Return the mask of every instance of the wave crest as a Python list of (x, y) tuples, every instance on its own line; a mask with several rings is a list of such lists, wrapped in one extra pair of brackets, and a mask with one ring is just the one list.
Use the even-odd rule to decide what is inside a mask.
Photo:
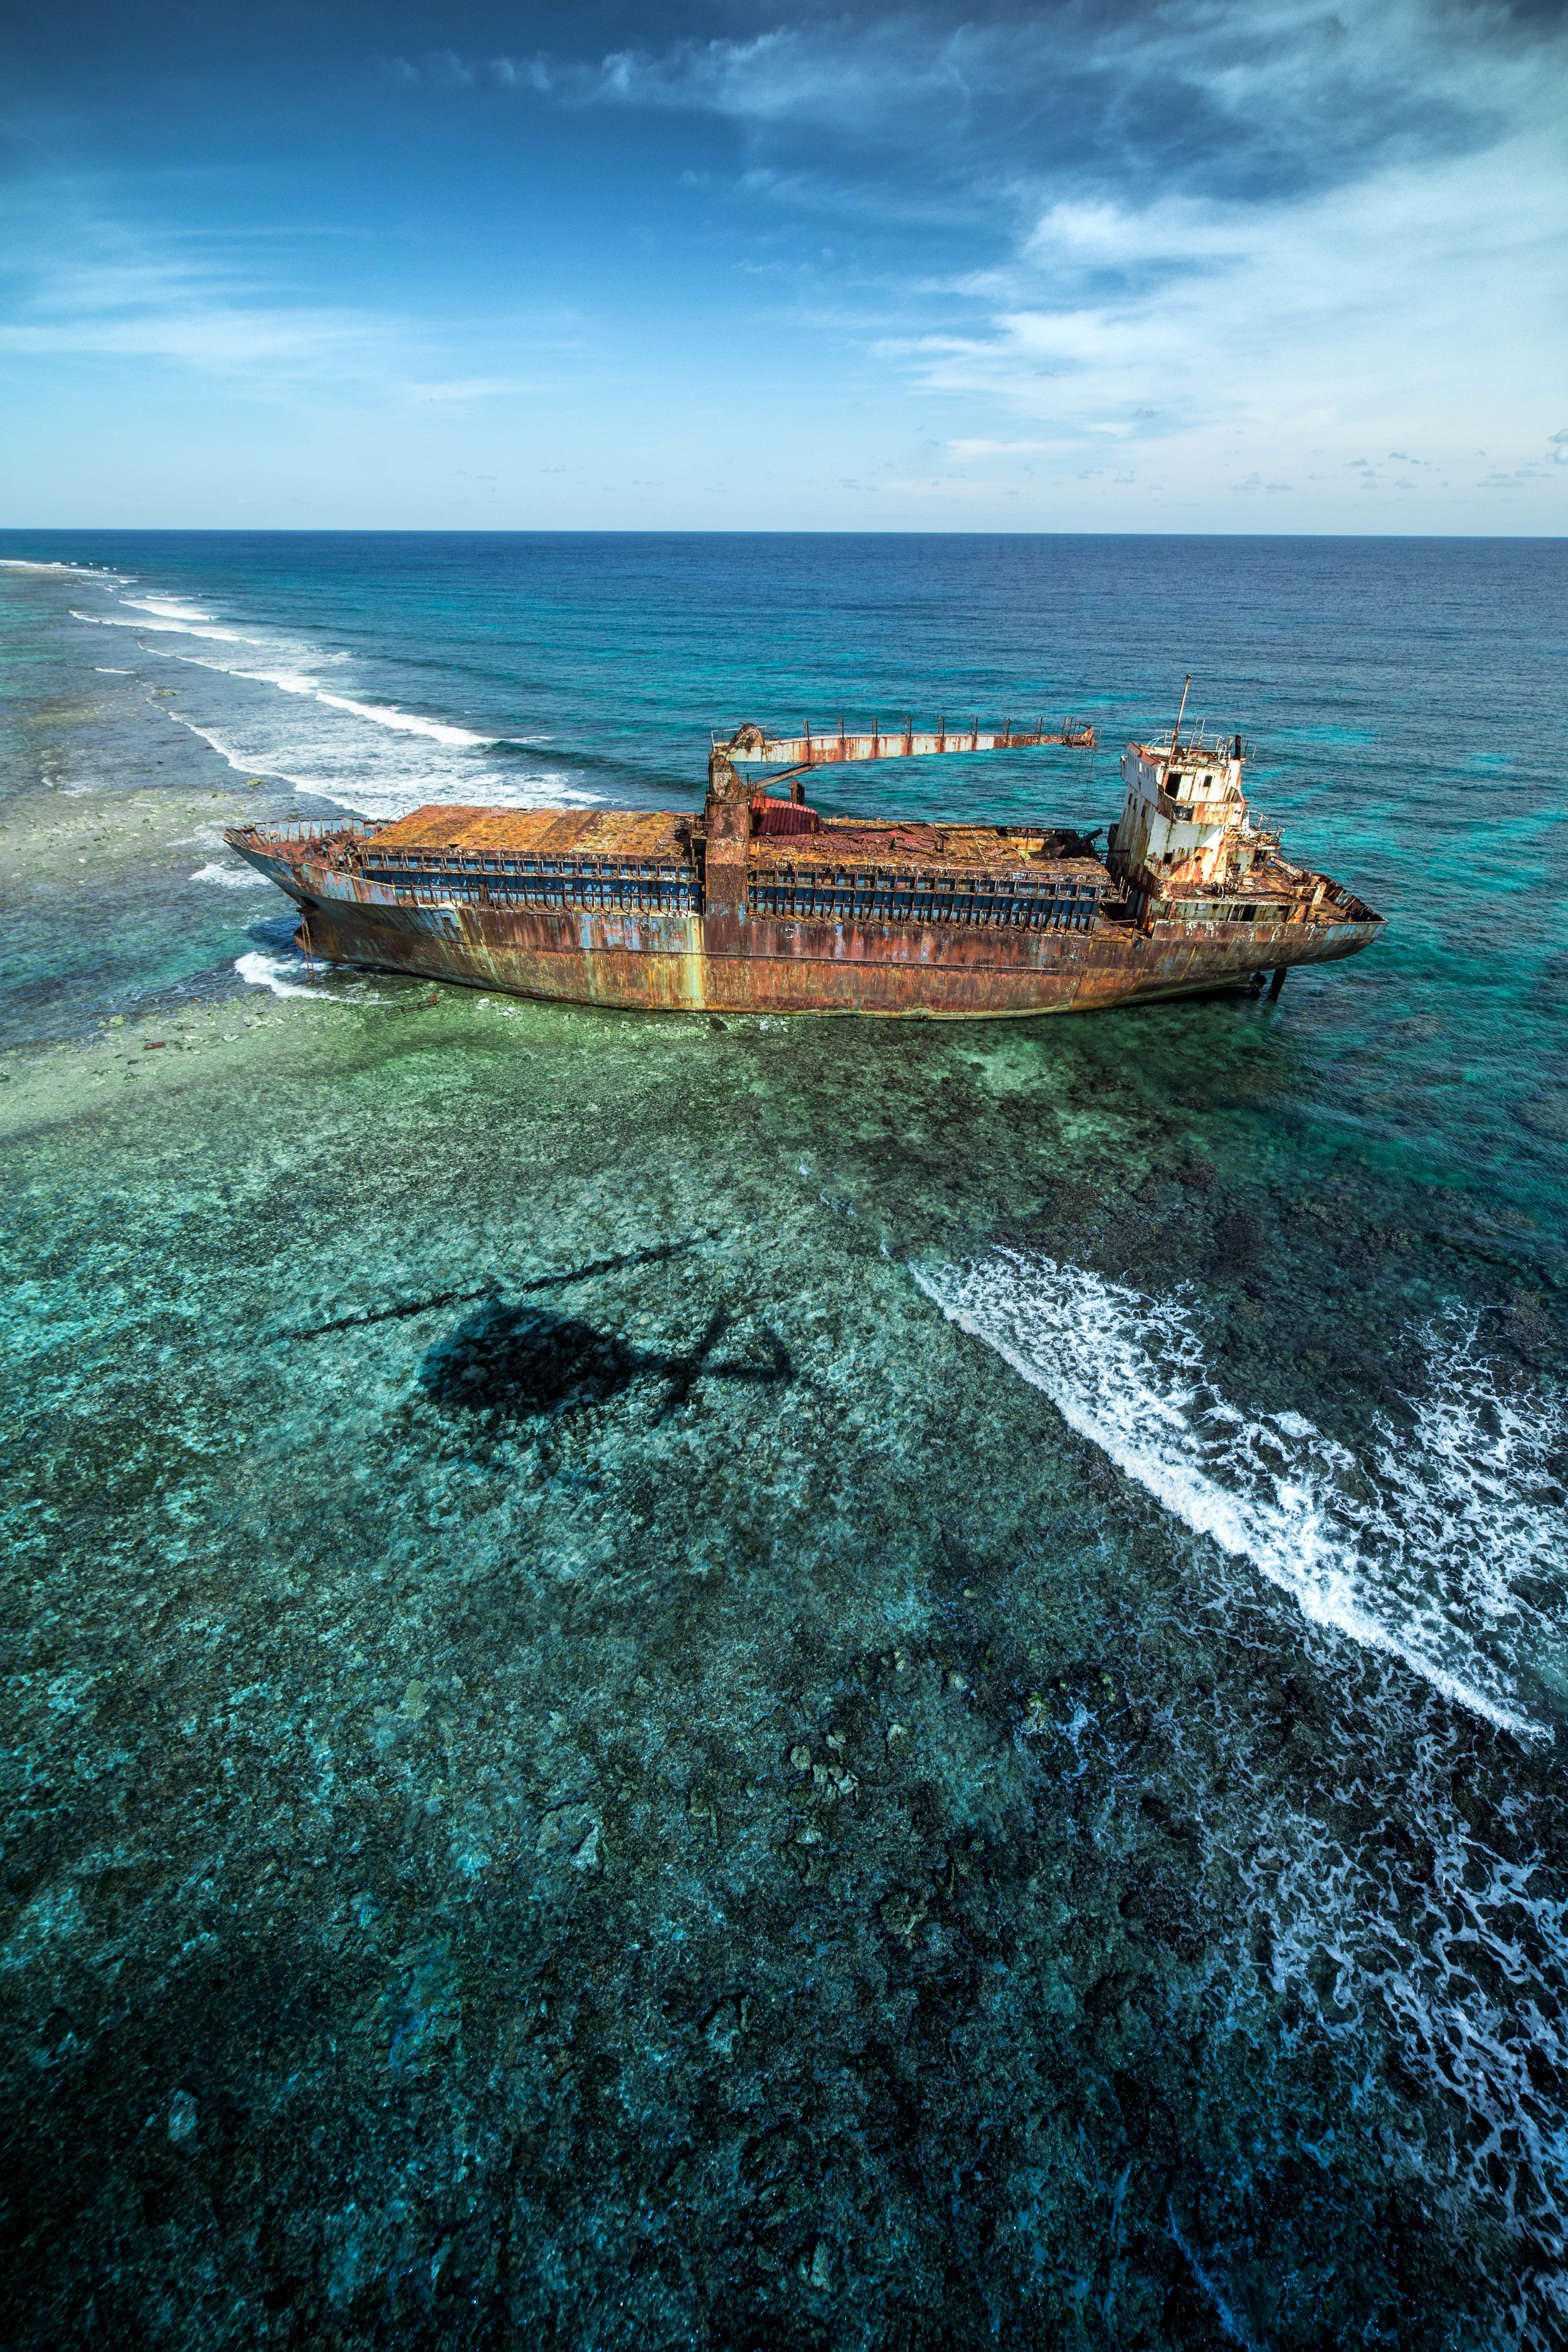
[(918, 1283), (952, 1321), (992, 1348), (1169, 1511), (1289, 1593), (1310, 1620), (1397, 1656), (1451, 1699), (1520, 1737), (1546, 1736), (1520, 1696), (1521, 1683), (1547, 1707), (1556, 1681), (1547, 1653), (1562, 1638), (1561, 1611), (1547, 1623), (1539, 1596), (1544, 1587), (1561, 1597), (1568, 1549), (1553, 1458), (1568, 1442), (1563, 1400), (1532, 1393), (1528, 1407), (1506, 1392), (1480, 1351), (1475, 1318), (1456, 1314), (1419, 1335), (1408, 1433), (1379, 1417), (1367, 1452), (1358, 1458), (1297, 1412), (1248, 1413), (1222, 1394), (1205, 1363), (1194, 1298), (1149, 1298), (1085, 1269), (1003, 1248), (966, 1265), (911, 1269)]

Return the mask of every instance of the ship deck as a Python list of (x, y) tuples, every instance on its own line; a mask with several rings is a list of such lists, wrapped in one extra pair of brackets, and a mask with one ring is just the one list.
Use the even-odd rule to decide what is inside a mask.
[(1048, 866), (1054, 879), (1108, 885), (1107, 870), (1100, 859), (1082, 854), (1079, 836), (1034, 828), (829, 818), (819, 832), (753, 836), (748, 846), (750, 863), (765, 866), (783, 865), (816, 870), (896, 865), (937, 873), (1002, 877)]
[(1266, 909), (1288, 910), (1311, 898), (1307, 919), (1319, 922), (1378, 921), (1382, 919), (1346, 887), (1314, 872), (1274, 860), (1244, 875), (1203, 884), (1165, 877), (1159, 891), (1145, 892), (1147, 910), (1153, 915), (1157, 905), (1163, 909), (1202, 908), (1202, 919), (1258, 919)]
[[(938, 874), (1003, 877), (1047, 866), (1056, 881), (1108, 884), (1102, 861), (1082, 854), (1079, 836), (1040, 829), (832, 817), (819, 821), (819, 829), (757, 832), (746, 845), (749, 865), (823, 873), (842, 868), (895, 866)], [(693, 819), (672, 811), (529, 810), (432, 805), (375, 829), (373, 853), (567, 858), (660, 864), (690, 859)], [(773, 801), (768, 808), (782, 811), (790, 804)]]
[(675, 812), (583, 809), (509, 810), (484, 806), (427, 805), (375, 830), (374, 851), (420, 851), (667, 862), (689, 857), (691, 820)]

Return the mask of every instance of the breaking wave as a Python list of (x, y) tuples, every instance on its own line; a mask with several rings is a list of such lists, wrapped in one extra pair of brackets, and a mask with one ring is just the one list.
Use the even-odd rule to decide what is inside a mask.
[(269, 877), (249, 866), (229, 866), (217, 861), (209, 861), (189, 877), (190, 881), (211, 883), (226, 888), (271, 887)]
[(479, 734), (470, 730), (404, 711), (396, 705), (374, 704), (334, 694), (316, 687), (316, 698), (326, 706), (342, 710), (369, 722), (395, 731), (424, 735), (432, 740), (453, 746), (483, 750), (489, 747), (497, 739)]
[(93, 625), (116, 626), (143, 632), (177, 632), (234, 643), (257, 642), (245, 638), (239, 632), (211, 625), (205, 615), (195, 615), (165, 611), (152, 604), (146, 604), (140, 616), (110, 614), (93, 615), (72, 610), (72, 617)]
[[(1219, 1724), (1167, 1697), (1128, 1744), (1111, 1710), (1080, 1707), (1053, 1735), (1073, 1788), (1078, 1832), (1096, 1844), (1116, 1840), (1118, 1821), (1136, 1817), (1152, 1782), (1194, 1839), (1194, 1943), (1202, 1947), (1179, 2023), (1216, 2053), (1241, 2050), (1244, 2073), (1276, 2047), (1281, 2013), (1292, 2019), (1286, 2046), (1309, 2046), (1324, 2091), (1324, 2154), (1343, 2131), (1377, 2144), (1388, 2179), (1420, 2182), (1423, 2200), (1470, 2238), (1479, 2220), (1493, 2251), (1480, 2259), (1497, 2294), (1497, 2333), (1479, 2321), (1473, 2341), (1526, 2347), (1563, 2341), (1568, 2323), (1568, 2147), (1558, 2086), (1568, 2074), (1568, 1926), (1558, 1874), (1534, 1799), (1512, 1792), (1479, 1832), (1470, 1817), (1477, 1761), (1471, 1727), (1390, 1657), (1364, 1660), (1350, 1703), (1321, 1717), (1310, 1794), (1279, 1780), (1275, 1744), (1219, 1703)], [(1205, 2250), (1213, 2287), (1233, 2308), (1253, 2266), (1253, 2249), (1219, 2241)], [(1200, 1577), (1193, 1595), (1193, 1642), (1210, 1637), (1217, 1595)], [(1280, 2153), (1260, 2129), (1254, 2160), (1267, 2177)], [(1216, 1729), (1223, 1752), (1225, 1797), (1215, 1796)], [(1138, 1633), (1154, 1634), (1144, 1594)], [(1179, 1638), (1177, 1618), (1157, 1630)]]
[(266, 987), (278, 997), (311, 997), (323, 1002), (322, 992), (319, 988), (301, 984), (290, 975), (306, 971), (303, 959), (269, 956), (258, 951), (249, 951), (236, 960), (234, 969), (240, 978), (252, 986)]
[(1452, 1700), (1520, 1737), (1543, 1736), (1531, 1704), (1550, 1706), (1559, 1677), (1550, 1656), (1564, 1634), (1568, 1535), (1555, 1459), (1568, 1444), (1568, 1419), (1561, 1398), (1510, 1396), (1480, 1351), (1474, 1318), (1453, 1317), (1420, 1336), (1408, 1431), (1379, 1417), (1359, 1458), (1297, 1412), (1251, 1414), (1224, 1397), (1206, 1367), (1193, 1299), (1152, 1299), (1079, 1268), (1009, 1249), (961, 1266), (912, 1269), (918, 1283), (951, 1320), (994, 1349), (1169, 1511), (1289, 1593), (1310, 1620), (1398, 1657)]
[[(1456, 1311), (1419, 1335), (1412, 1351), (1407, 1429), (1382, 1419), (1358, 1457), (1298, 1413), (1247, 1414), (1222, 1395), (1204, 1359), (1195, 1298), (1150, 1298), (1083, 1269), (1001, 1248), (965, 1265), (911, 1268), (921, 1287), (956, 1325), (994, 1349), (1175, 1517), (1289, 1594), (1309, 1621), (1304, 1643), (1341, 1702), (1313, 1718), (1320, 1745), (1310, 1783), (1280, 1781), (1271, 1739), (1256, 1742), (1233, 1708), (1272, 1718), (1279, 1702), (1243, 1676), (1217, 1708), (1226, 1796), (1215, 1795), (1215, 1724), (1167, 1701), (1128, 1744), (1110, 1705), (1034, 1735), (1059, 1739), (1085, 1833), (1098, 1843), (1140, 1808), (1158, 1754), (1179, 1790), (1201, 1856), (1192, 1882), (1205, 1907), (1193, 2023), (1208, 2037), (1270, 2047), (1281, 2008), (1294, 2009), (1333, 2072), (1347, 2127), (1377, 2135), (1390, 2177), (1419, 2179), (1432, 2206), (1463, 2226), (1483, 2216), (1496, 2252), (1497, 2341), (1522, 2347), (1568, 2338), (1568, 2150), (1559, 2086), (1568, 2076), (1568, 1915), (1540, 1801), (1505, 1771), (1502, 1800), (1477, 1811), (1477, 1718), (1534, 1740), (1554, 1712), (1568, 1579), (1568, 1532), (1558, 1480), (1568, 1428), (1562, 1401), (1538, 1389), (1516, 1395), (1483, 1351), (1477, 1318)], [(1206, 1639), (1215, 1611), (1246, 1606), (1214, 1554), (1191, 1568), (1192, 1641)], [(1205, 2293), (1230, 2310), (1251, 2258), (1242, 2243), (1205, 2250)], [(1138, 1639), (1153, 1633), (1143, 1596)]]
[[(116, 609), (71, 611), (80, 623), (132, 632), (155, 659), (178, 663), (187, 678), (178, 710), (166, 701), (163, 714), (195, 734), (240, 774), (271, 780), (363, 816), (385, 820), (428, 803), (524, 808), (561, 806), (568, 796), (566, 776), (536, 766), (531, 746), (518, 736), (473, 728), (447, 717), (409, 709), (392, 696), (346, 691), (337, 673), (351, 655), (259, 622), (230, 626), (222, 616), (180, 597), (98, 580)], [(570, 799), (591, 803), (603, 796), (572, 782)]]

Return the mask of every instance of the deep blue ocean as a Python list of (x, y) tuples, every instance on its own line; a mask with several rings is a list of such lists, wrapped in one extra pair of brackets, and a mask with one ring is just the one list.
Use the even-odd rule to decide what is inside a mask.
[[(16, 1738), (7, 1832), (13, 2158), (37, 2172), (11, 2233), (55, 2342), (96, 2322), (148, 2343), (1542, 2345), (1568, 2339), (1568, 1419), (1563, 1383), (1568, 1275), (1568, 543), (1524, 540), (0, 533), (0, 845), (4, 845), (10, 1650)], [(247, 814), (390, 816), (426, 803), (699, 806), (712, 731), (877, 719), (1092, 719), (1100, 749), (879, 764), (813, 780), (824, 809), (1109, 824), (1126, 740), (1170, 724), (1190, 671), (1189, 717), (1257, 740), (1247, 789), (1294, 858), (1347, 883), (1389, 926), (1355, 961), (1291, 975), (1278, 1003), (1233, 996), (1015, 1025), (635, 1019), (302, 967), (286, 911), (221, 840)]]

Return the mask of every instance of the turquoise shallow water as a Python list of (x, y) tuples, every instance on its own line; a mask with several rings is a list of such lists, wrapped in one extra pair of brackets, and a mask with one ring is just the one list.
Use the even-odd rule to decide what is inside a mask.
[[(30, 538), (0, 553), (97, 572), (3, 571), (7, 887), (8, 1667), (15, 1733), (5, 1848), (12, 2255), (40, 2344), (99, 2328), (144, 2341), (689, 2344), (1550, 2342), (1561, 2333), (1564, 2209), (1563, 1165), (1568, 1133), (1560, 858), (1563, 549), (1516, 543)], [(710, 724), (845, 715), (1083, 712), (1108, 733), (1096, 772), (1058, 755), (835, 778), (837, 804), (1114, 818), (1118, 737), (1163, 719), (1190, 667), (1203, 709), (1259, 738), (1257, 802), (1391, 919), (1383, 945), (1263, 1006), (1226, 1001), (994, 1029), (624, 1019), (363, 977), (307, 982), (268, 896), (230, 880), (220, 830), (241, 808), (392, 810), (427, 798), (696, 803)]]

